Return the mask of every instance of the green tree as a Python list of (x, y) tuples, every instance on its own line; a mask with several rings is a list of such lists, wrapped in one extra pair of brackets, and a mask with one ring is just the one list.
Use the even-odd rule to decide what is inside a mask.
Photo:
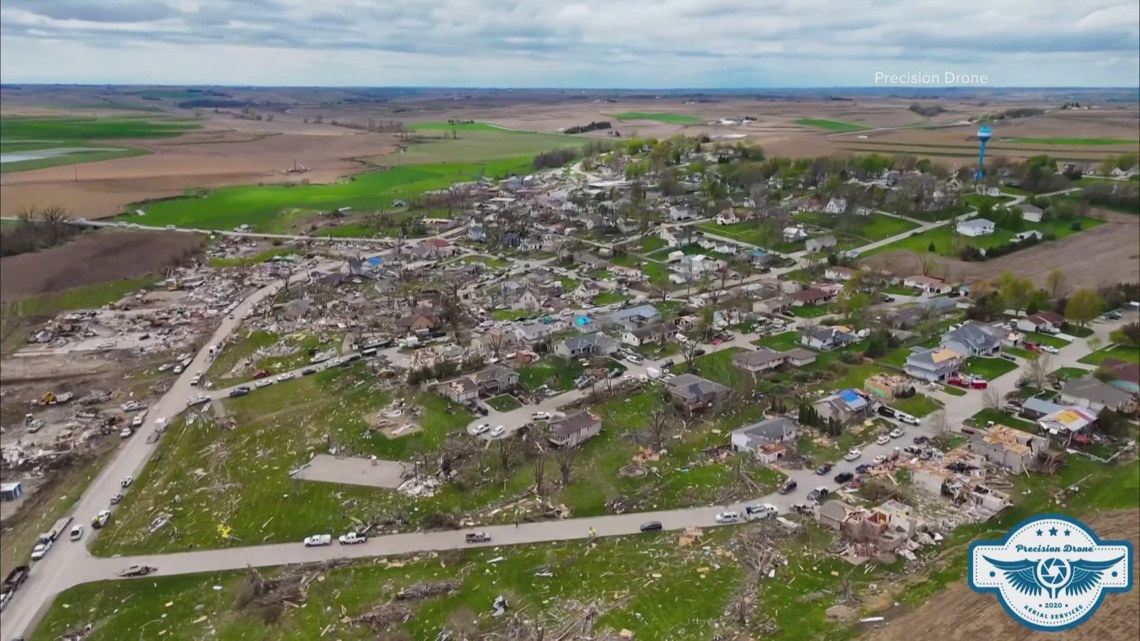
[(1055, 268), (1049, 272), (1047, 279), (1047, 288), (1052, 298), (1056, 299), (1064, 292), (1066, 277), (1065, 273), (1059, 268)]
[(1114, 331), (1110, 335), (1110, 339), (1113, 343), (1131, 345), (1140, 345), (1140, 323), (1134, 322)]
[(1099, 293), (1094, 289), (1078, 289), (1069, 299), (1065, 308), (1065, 317), (1069, 320), (1076, 323), (1080, 326), (1084, 327), (1101, 313), (1104, 308), (1104, 303)]
[(1029, 302), (1034, 289), (1031, 281), (1018, 278), (1010, 272), (1002, 272), (1000, 279), (1000, 288), (1002, 300), (1005, 305), (1015, 311), (1015, 315), (1019, 315), (1021, 311)]

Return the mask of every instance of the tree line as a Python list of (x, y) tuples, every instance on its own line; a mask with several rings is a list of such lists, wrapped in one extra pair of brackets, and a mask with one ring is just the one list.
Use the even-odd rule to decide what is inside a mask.
[(16, 224), (4, 227), (0, 234), (0, 256), (10, 256), (33, 252), (52, 247), (64, 243), (80, 233), (82, 228), (73, 224), (70, 214), (61, 207), (52, 206), (41, 209), (31, 208), (19, 212)]

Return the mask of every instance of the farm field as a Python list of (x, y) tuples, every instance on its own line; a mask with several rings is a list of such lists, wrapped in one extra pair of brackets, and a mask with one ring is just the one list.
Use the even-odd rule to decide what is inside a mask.
[[(305, 185), (289, 186), (275, 185), (230, 187), (213, 190), (200, 197), (189, 197), (152, 203), (145, 207), (147, 224), (160, 226), (172, 224), (183, 227), (229, 230), (244, 223), (263, 230), (290, 209), (312, 214), (347, 207), (360, 211), (390, 208), (394, 200), (411, 198), (430, 190), (444, 188), (456, 182), (475, 180), (481, 175), (504, 177), (510, 173), (528, 171), (532, 165), (530, 157), (517, 157), (476, 164), (459, 162), (399, 167), (357, 175), (352, 180), (330, 185)], [(129, 216), (132, 221), (137, 221), (137, 217)]]
[(688, 115), (670, 112), (650, 112), (631, 111), (614, 114), (614, 118), (625, 121), (634, 120), (647, 120), (660, 122), (670, 124), (695, 124), (701, 121), (696, 117)]
[(1102, 138), (1013, 138), (1009, 142), (1044, 145), (1075, 145), (1079, 146), (1096, 145), (1140, 145), (1140, 140), (1134, 139)]
[(66, 244), (37, 252), (0, 258), (0, 298), (6, 302), (28, 297), (80, 288), (84, 286), (139, 278), (155, 272), (197, 250), (202, 239), (194, 234), (126, 231), (101, 231), (83, 234)]
[(825, 130), (836, 133), (842, 133), (862, 131), (870, 129), (870, 127), (854, 123), (832, 120), (808, 118), (802, 118), (795, 121), (795, 124)]
[(200, 126), (191, 122), (177, 121), (164, 122), (137, 118), (42, 118), (9, 116), (0, 119), (0, 173), (12, 173), (82, 163), (86, 163), (149, 154), (149, 150), (105, 144), (97, 141), (176, 137)]
[(439, 137), (428, 137), (422, 142), (411, 145), (402, 153), (366, 157), (364, 161), (377, 165), (410, 165), (447, 162), (477, 162), (535, 154), (562, 148), (578, 148), (589, 141), (568, 135), (510, 130), (481, 123), (460, 126), (455, 130), (456, 138), (451, 138), (451, 129), (443, 122), (444, 127), (439, 129), (429, 128), (423, 131), (440, 133)]

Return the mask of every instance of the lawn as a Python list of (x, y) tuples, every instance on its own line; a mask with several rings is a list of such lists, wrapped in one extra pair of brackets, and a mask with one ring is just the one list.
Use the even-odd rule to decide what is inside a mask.
[(942, 404), (938, 401), (920, 393), (916, 393), (914, 396), (903, 399), (894, 399), (890, 404), (895, 408), (919, 418), (926, 416), (942, 408)]
[(1099, 365), (1107, 358), (1113, 358), (1124, 361), (1134, 363), (1140, 363), (1140, 346), (1124, 345), (1114, 345), (1094, 352), (1078, 360), (1078, 362), (1093, 365)]
[(1062, 367), (1052, 372), (1051, 376), (1055, 377), (1062, 380), (1067, 380), (1071, 379), (1082, 378), (1088, 375), (1092, 374), (1092, 370), (1085, 369), (1074, 367)]
[(646, 236), (641, 239), (640, 250), (643, 253), (650, 253), (666, 247), (667, 246), (667, 242), (658, 236)]
[(459, 261), (463, 264), (475, 264), (477, 263), (485, 265), (488, 269), (503, 269), (510, 266), (510, 261), (496, 257), (484, 255), (463, 256)]
[[(870, 250), (863, 257), (886, 251), (905, 250), (921, 254), (929, 252), (932, 243), (938, 255), (957, 258), (957, 253), (953, 250), (972, 246), (979, 249), (986, 249), (1007, 243), (1014, 237), (1014, 232), (999, 228), (992, 235), (977, 237), (967, 237), (956, 234), (953, 224), (949, 224), (906, 237), (887, 245)], [(1043, 223), (1024, 223), (1022, 231), (1036, 230), (1045, 233), (1053, 233), (1058, 240), (1091, 229), (1104, 223), (1104, 221), (1086, 217), (1080, 219), (1082, 230), (1072, 230), (1069, 222)]]
[(463, 132), (478, 131), (503, 131), (505, 128), (482, 122), (462, 123), (436, 122), (419, 122), (410, 124), (409, 128), (414, 131), (459, 131)]
[(728, 225), (718, 225), (714, 223), (701, 223), (696, 227), (701, 231), (761, 247), (770, 243), (772, 239), (765, 228), (753, 222), (742, 222)]
[(594, 297), (592, 304), (598, 306), (624, 302), (630, 298), (630, 296), (617, 291), (605, 291)]
[[(595, 541), (476, 549), (387, 560), (358, 562), (322, 572), (320, 578), (308, 585), (306, 606), (285, 609), (280, 621), (266, 623), (257, 607), (238, 608), (248, 585), (247, 573), (241, 571), (145, 579), (145, 590), (135, 581), (92, 583), (73, 588), (60, 596), (31, 641), (55, 639), (63, 632), (92, 621), (96, 626), (86, 641), (123, 641), (136, 639), (148, 625), (155, 638), (182, 641), (200, 639), (208, 628), (210, 638), (273, 641), (307, 641), (322, 638), (356, 641), (379, 638), (436, 639), (440, 629), (493, 629), (501, 623), (492, 617), (488, 605), (499, 595), (506, 596), (513, 611), (558, 616), (571, 601), (599, 604), (598, 629), (634, 630), (639, 641), (660, 641), (707, 637), (743, 575), (738, 564), (719, 562), (715, 551), (727, 546), (738, 528), (707, 529), (702, 546), (678, 547), (673, 533), (608, 538)], [(399, 632), (378, 635), (366, 626), (351, 626), (346, 620), (390, 599), (394, 592), (418, 582), (456, 580), (460, 587), (453, 595), (407, 602), (410, 615), (393, 628)], [(539, 568), (551, 569), (553, 577), (535, 576)], [(262, 569), (267, 579), (278, 573), (277, 569)], [(631, 591), (630, 577), (639, 578)]]
[(522, 407), (522, 403), (512, 395), (500, 395), (486, 401), (487, 405), (500, 412), (509, 412)]
[[(294, 480), (288, 472), (335, 444), (338, 454), (406, 461), (414, 452), (435, 450), (449, 433), (461, 431), (474, 416), (449, 403), (439, 396), (407, 392), (405, 397), (425, 408), (416, 420), (423, 430), (394, 440), (368, 429), (367, 415), (383, 407), (393, 396), (373, 388), (363, 365), (350, 368), (337, 368), (257, 390), (248, 396), (224, 401), (226, 413), (234, 421), (228, 430), (194, 413), (175, 422), (160, 442), (156, 460), (138, 475), (137, 482), (93, 545), (98, 554), (164, 552), (300, 540), (314, 531), (338, 531), (351, 529), (350, 517), (362, 518), (408, 510), (416, 524), (432, 510), (450, 510), (462, 497), (443, 491), (430, 500), (410, 498), (396, 492), (356, 486)], [(149, 524), (162, 510), (173, 515), (171, 526), (150, 535)]]
[(670, 124), (675, 124), (686, 125), (699, 123), (701, 120), (693, 116), (669, 112), (640, 112), (633, 111), (614, 114), (614, 117), (620, 120), (650, 120)]
[(871, 128), (862, 125), (840, 121), (821, 119), (816, 119), (802, 118), (796, 120), (795, 124), (827, 130), (836, 133), (840, 133), (864, 131)]
[(11, 304), (18, 316), (29, 317), (54, 315), (67, 311), (85, 309), (96, 309), (117, 301), (136, 291), (153, 286), (160, 279), (153, 277), (148, 277), (110, 281), (22, 299)]
[(216, 386), (224, 387), (238, 382), (237, 378), (228, 377), (227, 374), (233, 370), (237, 364), (251, 357), (256, 351), (273, 345), (281, 340), (281, 335), (263, 330), (257, 330), (243, 329), (243, 335), (232, 336), (230, 340), (217, 355), (206, 372), (206, 379), (214, 382)]
[(557, 356), (549, 355), (530, 365), (524, 366), (518, 369), (520, 384), (527, 389), (533, 391), (544, 385), (548, 385), (552, 390), (563, 391), (574, 389), (574, 380), (582, 374), (583, 368), (577, 360), (569, 360)]
[(966, 371), (971, 374), (983, 376), (988, 382), (1018, 368), (1018, 364), (1002, 358), (984, 358), (974, 357), (966, 361)]
[(1033, 342), (1058, 348), (1062, 348), (1070, 344), (1070, 342), (1056, 336), (1037, 332), (1031, 332), (1026, 334), (1026, 339)]
[(800, 347), (801, 335), (798, 331), (791, 331), (765, 337), (751, 342), (755, 345), (767, 347), (777, 351), (786, 351)]
[(1049, 138), (1017, 138), (1009, 139), (1010, 142), (1045, 145), (1099, 146), (1102, 145), (1128, 145), (1133, 146), (1140, 145), (1140, 140), (1136, 140), (1112, 138), (1080, 138), (1058, 137), (1051, 137)]
[(980, 411), (965, 421), (972, 423), (976, 427), (985, 428), (990, 421), (996, 424), (1005, 425), (1023, 431), (1036, 434), (1038, 430), (1038, 426), (1033, 422), (1017, 418), (995, 409), (986, 408)]
[(829, 314), (833, 312), (831, 304), (820, 304), (816, 305), (804, 305), (791, 308), (791, 312), (794, 316), (802, 318), (817, 318)]
[(497, 177), (532, 170), (531, 158), (527, 156), (476, 163), (452, 162), (400, 167), (356, 175), (352, 179), (334, 184), (289, 186), (278, 185), (226, 187), (182, 198), (151, 203), (144, 206), (149, 224), (162, 226), (172, 224), (182, 227), (217, 229), (230, 229), (246, 223), (259, 228), (268, 226), (286, 211), (299, 209), (315, 213), (346, 207), (359, 211), (367, 211), (390, 208), (395, 199), (408, 199), (430, 190), (445, 188), (456, 182), (470, 181), (482, 175)]
[(868, 217), (856, 217), (858, 221), (865, 223), (857, 228), (845, 229), (834, 229), (838, 219), (825, 213), (804, 212), (792, 216), (795, 220), (809, 224), (834, 230), (838, 236), (849, 239), (847, 244), (854, 247), (892, 237), (917, 228), (917, 224), (901, 218), (879, 214), (874, 214)]
[(1039, 357), (1039, 353), (1016, 347), (1007, 347), (1003, 347), (1003, 353), (1014, 355), (1026, 360), (1035, 360)]
[(681, 367), (677, 371), (690, 371), (700, 376), (723, 384), (731, 387), (744, 376), (744, 372), (733, 365), (732, 360), (734, 354), (745, 351), (744, 349), (734, 347), (706, 354), (695, 359), (693, 363)]
[(67, 117), (53, 118), (31, 117), (2, 117), (0, 121), (0, 153), (13, 153), (42, 151), (54, 149), (74, 149), (71, 153), (42, 158), (31, 158), (25, 161), (11, 161), (0, 164), (0, 173), (6, 173), (144, 155), (150, 151), (97, 143), (99, 141), (175, 137), (201, 126), (187, 121), (164, 121), (141, 118), (85, 118)]

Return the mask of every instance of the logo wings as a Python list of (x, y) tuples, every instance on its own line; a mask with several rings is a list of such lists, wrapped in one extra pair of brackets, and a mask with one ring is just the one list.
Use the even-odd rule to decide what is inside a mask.
[(1017, 561), (999, 561), (986, 556), (982, 556), (986, 561), (1003, 572), (1010, 585), (1019, 592), (1032, 596), (1038, 596), (1042, 591), (1042, 587), (1037, 580), (1037, 568), (1040, 562), (1024, 559)]
[(1120, 562), (1125, 556), (1120, 556), (1113, 560), (1100, 562), (1084, 560), (1071, 561), (1072, 577), (1065, 589), (1068, 595), (1079, 595), (1095, 588), (1100, 582), (1103, 572)]
[[(1012, 587), (1019, 592), (1031, 596), (1038, 596), (1044, 587), (1039, 584), (1037, 569), (1040, 562), (1026, 559), (1015, 561), (1002, 561), (983, 556), (985, 560), (1003, 572)], [(1063, 588), (1068, 595), (1074, 596), (1083, 594), (1097, 587), (1100, 583), (1103, 572), (1119, 563), (1125, 556), (1121, 556), (1108, 561), (1073, 560), (1070, 564), (1072, 574), (1069, 583)]]

